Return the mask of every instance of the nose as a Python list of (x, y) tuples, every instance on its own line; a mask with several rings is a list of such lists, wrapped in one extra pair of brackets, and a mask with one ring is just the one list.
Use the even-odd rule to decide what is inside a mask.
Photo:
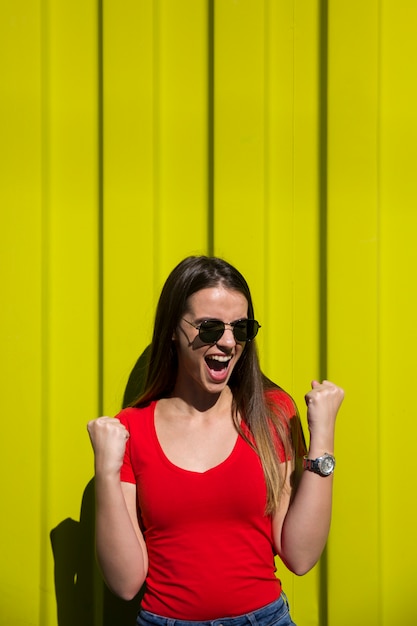
[(233, 326), (229, 324), (225, 323), (225, 330), (223, 334), (219, 340), (218, 339), (217, 344), (219, 344), (228, 346), (232, 346), (232, 347), (236, 345), (236, 340), (233, 333)]

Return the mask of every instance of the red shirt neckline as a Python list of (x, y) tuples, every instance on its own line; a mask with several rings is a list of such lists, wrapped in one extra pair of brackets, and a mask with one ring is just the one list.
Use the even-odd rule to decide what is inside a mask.
[(151, 415), (151, 434), (155, 444), (158, 453), (161, 459), (164, 463), (166, 465), (174, 471), (198, 476), (204, 476), (208, 474), (224, 468), (234, 461), (237, 457), (243, 443), (243, 440), (239, 433), (236, 433), (236, 441), (230, 453), (224, 460), (212, 467), (202, 472), (190, 470), (181, 467), (171, 461), (165, 453), (157, 435), (155, 423), (155, 410), (158, 400), (155, 400), (151, 402), (149, 407)]

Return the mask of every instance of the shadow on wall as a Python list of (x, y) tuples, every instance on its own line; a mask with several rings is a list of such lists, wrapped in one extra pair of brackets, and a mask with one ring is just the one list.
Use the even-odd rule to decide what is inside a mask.
[[(54, 560), (55, 591), (57, 604), (57, 614), (58, 626), (135, 626), (143, 590), (131, 601), (127, 602), (120, 599), (110, 592), (103, 582), (95, 560), (94, 534), (95, 501), (94, 494), (94, 478), (86, 486), (82, 497), (79, 523), (68, 517), (50, 532), (50, 537)], [(144, 376), (149, 350), (148, 346), (139, 358), (130, 375), (124, 394), (123, 407), (131, 403), (140, 393), (144, 384)]]

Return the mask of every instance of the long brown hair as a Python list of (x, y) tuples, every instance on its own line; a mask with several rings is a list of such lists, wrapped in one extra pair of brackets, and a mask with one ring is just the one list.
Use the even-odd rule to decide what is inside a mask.
[[(203, 289), (221, 285), (228, 289), (240, 292), (248, 302), (248, 318), (254, 318), (254, 309), (248, 284), (240, 272), (226, 261), (216, 257), (192, 256), (186, 258), (174, 268), (163, 286), (156, 312), (153, 337), (149, 353), (144, 389), (140, 396), (130, 405), (137, 407), (143, 406), (154, 400), (169, 396), (174, 388), (178, 366), (176, 349), (172, 337), (187, 306), (187, 300), (194, 293)], [(287, 471), (287, 461), (283, 465), (278, 458), (274, 442), (273, 429), (282, 444), (286, 459), (295, 458), (297, 438), (292, 437), (288, 418), (280, 408), (269, 404), (267, 390), (277, 386), (263, 375), (260, 368), (256, 344), (255, 340), (246, 343), (244, 350), (236, 365), (229, 381), (229, 385), (233, 395), (233, 420), (238, 431), (245, 436), (240, 426), (239, 416), (243, 417), (253, 439), (254, 445), (247, 439), (260, 457), (265, 477), (267, 489), (266, 514), (272, 514), (278, 506), (285, 483)]]

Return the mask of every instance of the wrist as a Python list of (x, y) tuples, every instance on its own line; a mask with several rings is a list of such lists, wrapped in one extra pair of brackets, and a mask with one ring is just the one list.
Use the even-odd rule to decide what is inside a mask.
[(308, 458), (316, 458), (324, 455), (325, 454), (329, 454), (334, 455), (334, 445), (311, 445), (311, 443), (306, 454), (307, 459)]
[(335, 441), (334, 440), (334, 432), (316, 433), (310, 431), (310, 439), (308, 451), (308, 456), (312, 458), (318, 457), (325, 453), (334, 454)]
[(120, 482), (120, 467), (116, 466), (110, 466), (105, 462), (100, 462), (100, 460), (96, 459), (95, 466), (95, 475), (96, 481), (99, 480), (103, 481), (103, 482), (119, 480)]

